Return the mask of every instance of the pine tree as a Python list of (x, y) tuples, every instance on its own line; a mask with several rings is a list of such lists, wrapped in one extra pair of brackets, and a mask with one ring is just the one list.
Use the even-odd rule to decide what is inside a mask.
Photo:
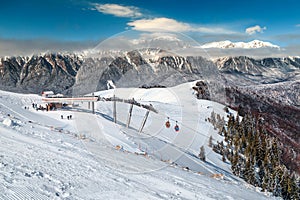
[(228, 160), (232, 163), (233, 157), (233, 151), (229, 146), (229, 145), (226, 146), (228, 154), (227, 155)]
[(284, 173), (282, 184), (282, 194), (281, 194), (284, 199), (290, 199), (290, 193), (292, 192), (291, 181), (291, 180), (287, 173)]
[(254, 143), (254, 148), (256, 149), (255, 160), (255, 166), (258, 172), (256, 174), (256, 179), (258, 186), (261, 186), (262, 184), (263, 178), (265, 174), (263, 165), (264, 155), (264, 150), (262, 146), (262, 142), (260, 133), (256, 131)]
[(233, 155), (231, 163), (233, 165), (231, 167), (234, 174), (237, 175), (238, 173), (238, 166), (239, 156), (237, 151), (235, 151), (234, 155)]
[(227, 106), (226, 106), (222, 109), (227, 113), (229, 113), (229, 110)]
[(240, 148), (240, 142), (238, 134), (237, 134), (235, 135), (234, 135), (233, 139), (233, 143), (236, 150), (238, 151)]
[(215, 127), (216, 123), (216, 115), (214, 111), (212, 111), (211, 114), (210, 120), (211, 124)]
[(247, 146), (246, 138), (244, 134), (243, 134), (241, 138), (241, 142), (240, 140), (241, 144), (241, 149), (243, 152), (244, 154), (245, 149)]
[(250, 159), (249, 158), (246, 162), (245, 167), (244, 177), (247, 182), (253, 185), (257, 185), (256, 184), (255, 176), (254, 167)]
[(240, 124), (239, 115), (237, 113), (234, 125), (237, 129), (238, 128)]
[(205, 151), (204, 146), (201, 146), (200, 149), (200, 151), (199, 155), (198, 155), (201, 160), (204, 161), (206, 160)]
[(281, 151), (279, 150), (277, 141), (274, 139), (272, 140), (271, 149), (271, 161), (273, 166), (279, 166), (277, 165), (281, 164), (280, 158), (281, 156)]
[(228, 121), (227, 125), (228, 123), (228, 129), (234, 128), (233, 127), (235, 122), (234, 117), (233, 115), (230, 115)]
[(269, 171), (265, 171), (265, 174), (263, 178), (262, 179), (262, 184), (261, 188), (262, 186), (262, 191), (268, 191), (269, 189), (269, 183), (270, 177), (269, 179), (270, 176)]
[(228, 132), (227, 132), (225, 127), (224, 126), (222, 131), (225, 138), (224, 139), (227, 143), (229, 141)]
[(211, 147), (213, 146), (212, 140), (213, 142), (213, 140), (212, 136), (209, 137), (208, 146)]
[(282, 185), (284, 172), (283, 171), (282, 166), (277, 166), (275, 169), (274, 173), (275, 177), (274, 175), (273, 191), (273, 194), (276, 196), (282, 196), (283, 189)]
[(300, 187), (298, 186), (297, 185), (296, 181), (294, 176), (291, 176), (290, 180), (289, 178), (288, 186), (288, 190), (287, 188), (288, 194), (288, 198), (293, 200), (300, 199)]
[(225, 153), (223, 153), (222, 157), (222, 161), (225, 162), (226, 162), (226, 160)]

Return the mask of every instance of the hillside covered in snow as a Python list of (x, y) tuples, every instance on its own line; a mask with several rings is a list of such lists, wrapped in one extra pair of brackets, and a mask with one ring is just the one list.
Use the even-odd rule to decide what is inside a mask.
[[(192, 87), (196, 83), (188, 83), (171, 88), (136, 89), (132, 88), (101, 91), (96, 94), (103, 99), (95, 104), (96, 112), (92, 114), (86, 103), (79, 103), (70, 107), (53, 111), (34, 110), (32, 103), (43, 105), (42, 98), (37, 95), (18, 94), (1, 91), (0, 106), (0, 199), (6, 199), (33, 198), (40, 199), (187, 199), (275, 199), (270, 194), (260, 192), (255, 188), (232, 174), (229, 162), (222, 161), (222, 156), (215, 153), (208, 145), (209, 137), (213, 137), (213, 143), (223, 139), (207, 120), (213, 111), (226, 119), (228, 114), (224, 110), (224, 105), (212, 101), (196, 99)], [(158, 113), (151, 112), (142, 133), (138, 131), (146, 112), (144, 108), (134, 106), (130, 126), (126, 128), (127, 117), (130, 104), (117, 102), (117, 123), (113, 122), (113, 102), (103, 100), (114, 96), (125, 99), (133, 99), (144, 104), (152, 104)], [(198, 154), (201, 146), (205, 149), (206, 161), (199, 160)], [(165, 123), (169, 116), (171, 127), (167, 128)], [(179, 132), (174, 131), (174, 127), (177, 122), (180, 128)], [(236, 115), (234, 111), (230, 110), (231, 114)], [(72, 119), (65, 118), (71, 115)]]

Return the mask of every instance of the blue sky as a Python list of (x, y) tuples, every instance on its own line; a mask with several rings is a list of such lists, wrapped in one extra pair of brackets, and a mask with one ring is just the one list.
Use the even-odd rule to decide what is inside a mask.
[(108, 1), (86, 0), (34, 0), (24, 1), (9, 0), (1, 2), (0, 11), (0, 41), (2, 46), (8, 44), (8, 48), (17, 46), (9, 46), (10, 43), (19, 42), (25, 45), (27, 41), (37, 45), (45, 41), (57, 45), (64, 43), (70, 46), (93, 45), (100, 41), (127, 30), (137, 30), (151, 33), (163, 30), (183, 33), (191, 37), (200, 43), (223, 40), (242, 41), (249, 41), (255, 39), (265, 40), (284, 47), (293, 46), (300, 46), (300, 14), (299, 10), (300, 4), (298, 0), (284, 0), (262, 1), (254, 0), (250, 1), (233, 0), (229, 1), (221, 0), (210, 0), (206, 1), (198, 0), (122, 0)]

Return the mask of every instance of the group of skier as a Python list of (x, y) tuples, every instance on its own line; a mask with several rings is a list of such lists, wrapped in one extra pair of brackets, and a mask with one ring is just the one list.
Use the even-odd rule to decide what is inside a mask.
[[(67, 118), (69, 120), (73, 119), (72, 118), (72, 115), (68, 115)], [(61, 119), (64, 119), (64, 117), (65, 116), (61, 115)]]

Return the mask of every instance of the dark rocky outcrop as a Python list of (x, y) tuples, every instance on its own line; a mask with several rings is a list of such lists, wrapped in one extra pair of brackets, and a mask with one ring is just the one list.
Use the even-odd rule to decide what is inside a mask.
[(18, 57), (0, 58), (0, 89), (5, 90), (20, 92), (33, 93), (39, 93), (45, 90), (52, 90), (60, 93), (66, 91), (74, 85), (76, 76), (82, 62), (77, 56), (73, 55), (45, 54), (45, 55), (26, 57)]

